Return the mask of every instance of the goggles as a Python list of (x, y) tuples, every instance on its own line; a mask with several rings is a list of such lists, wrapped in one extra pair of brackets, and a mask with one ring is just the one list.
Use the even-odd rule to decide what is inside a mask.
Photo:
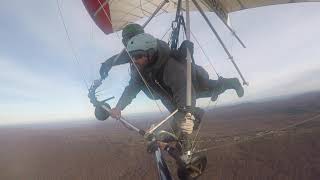
[(147, 53), (144, 51), (133, 51), (135, 52), (130, 52), (130, 56), (134, 59), (133, 60), (139, 59), (145, 56), (147, 56)]

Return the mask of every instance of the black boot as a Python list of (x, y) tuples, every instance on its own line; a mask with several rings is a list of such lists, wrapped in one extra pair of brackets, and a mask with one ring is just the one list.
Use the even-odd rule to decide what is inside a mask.
[(219, 95), (226, 91), (224, 90), (230, 89), (234, 89), (236, 92), (238, 96), (238, 97), (242, 97), (244, 94), (244, 90), (238, 78), (227, 78), (219, 77), (217, 85), (218, 86), (214, 88), (213, 93), (211, 97), (212, 102), (213, 101), (216, 101)]

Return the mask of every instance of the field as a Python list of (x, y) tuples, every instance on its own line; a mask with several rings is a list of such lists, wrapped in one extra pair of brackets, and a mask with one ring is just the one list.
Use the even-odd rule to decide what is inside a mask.
[[(229, 107), (224, 107), (208, 110), (202, 124), (198, 145), (199, 149), (207, 148), (208, 164), (205, 174), (199, 179), (206, 180), (252, 180), (270, 180), (317, 180), (320, 176), (320, 93), (310, 93), (291, 97), (271, 100), (263, 102), (247, 103)], [(68, 180), (72, 179), (83, 180), (87, 179), (134, 180), (148, 180), (157, 179), (156, 167), (152, 155), (147, 153), (145, 143), (141, 137), (134, 132), (129, 131), (113, 120), (101, 122), (93, 120), (75, 122), (10, 126), (0, 126), (0, 179), (6, 180), (33, 179), (63, 179)], [(156, 119), (147, 119), (150, 115), (132, 117), (131, 120), (141, 127), (145, 127), (147, 123)]]

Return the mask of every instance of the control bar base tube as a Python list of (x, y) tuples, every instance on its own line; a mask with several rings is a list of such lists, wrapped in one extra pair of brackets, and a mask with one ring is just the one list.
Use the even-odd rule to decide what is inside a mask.
[[(129, 127), (132, 128), (132, 129), (140, 134), (143, 130), (141, 130), (133, 125), (127, 121), (122, 117), (120, 117), (119, 121), (120, 121)], [(103, 105), (102, 104), (103, 109), (104, 109), (110, 113), (110, 109), (107, 107)]]
[(178, 109), (176, 110), (172, 113), (166, 118), (151, 129), (147, 132), (151, 134), (152, 133), (157, 129), (163, 124), (167, 121), (174, 115), (178, 112)]

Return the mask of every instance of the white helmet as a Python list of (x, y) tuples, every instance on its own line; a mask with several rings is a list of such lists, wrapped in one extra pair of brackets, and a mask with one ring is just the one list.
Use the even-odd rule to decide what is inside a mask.
[(127, 45), (127, 49), (129, 53), (134, 53), (140, 51), (148, 52), (150, 50), (156, 51), (157, 47), (157, 39), (155, 38), (151, 35), (146, 33), (141, 33), (143, 34), (139, 34), (133, 37), (129, 40)]

